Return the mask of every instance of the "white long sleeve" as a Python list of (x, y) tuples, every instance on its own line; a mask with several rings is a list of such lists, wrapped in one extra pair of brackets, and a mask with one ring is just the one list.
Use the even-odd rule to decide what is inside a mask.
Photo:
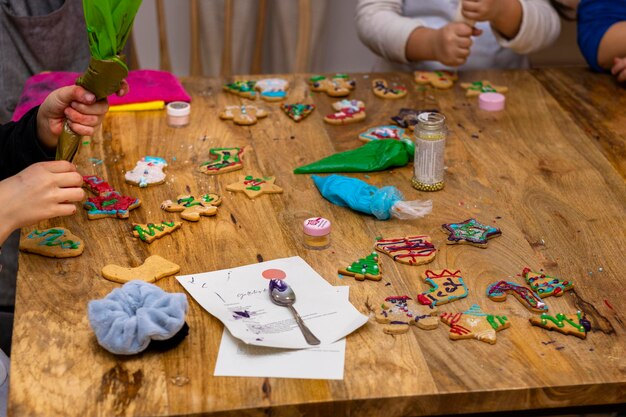
[(403, 16), (402, 0), (359, 0), (356, 9), (356, 22), (358, 35), (362, 42), (378, 55), (390, 61), (401, 63), (408, 63), (406, 56), (406, 46), (409, 36), (417, 28), (426, 25), (420, 18)]
[(552, 44), (560, 34), (561, 25), (559, 16), (555, 9), (551, 6), (548, 0), (520, 0), (523, 12), (521, 25), (518, 33), (513, 39), (507, 40), (501, 34), (494, 30), (494, 35), (502, 47), (509, 48), (515, 52), (524, 55), (538, 51)]

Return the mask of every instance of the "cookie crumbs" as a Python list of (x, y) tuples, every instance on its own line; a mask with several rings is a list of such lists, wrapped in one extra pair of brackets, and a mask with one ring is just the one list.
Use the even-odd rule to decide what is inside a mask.
[(598, 270), (598, 272), (602, 272), (605, 270), (601, 267), (599, 267)]
[(477, 134), (473, 134), (472, 133), (471, 138), (475, 139), (479, 139), (479, 135)]

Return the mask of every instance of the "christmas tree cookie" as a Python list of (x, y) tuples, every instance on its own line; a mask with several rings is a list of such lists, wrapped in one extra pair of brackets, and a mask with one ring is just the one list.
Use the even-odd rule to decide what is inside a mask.
[(542, 299), (551, 296), (562, 296), (567, 291), (571, 290), (574, 284), (570, 281), (564, 280), (541, 273), (533, 272), (528, 268), (524, 268), (522, 272), (522, 276), (531, 287)]
[(311, 104), (297, 103), (292, 104), (285, 104), (281, 105), (282, 110), (286, 113), (287, 116), (296, 122), (300, 121), (307, 117), (315, 108), (315, 105)]
[(132, 231), (133, 236), (137, 237), (143, 241), (151, 244), (153, 241), (173, 232), (182, 226), (182, 222), (172, 222), (162, 221), (161, 223), (133, 224)]
[(354, 262), (349, 266), (339, 269), (339, 273), (343, 275), (352, 276), (357, 280), (362, 281), (366, 279), (376, 281), (380, 281), (382, 278), (381, 264), (377, 252), (372, 252), (371, 254)]
[(531, 317), (529, 320), (532, 325), (544, 328), (544, 329), (557, 331), (566, 335), (572, 335), (585, 340), (587, 334), (591, 329), (591, 324), (579, 310), (576, 314), (571, 314), (567, 315), (560, 313), (553, 316), (544, 313), (539, 317)]

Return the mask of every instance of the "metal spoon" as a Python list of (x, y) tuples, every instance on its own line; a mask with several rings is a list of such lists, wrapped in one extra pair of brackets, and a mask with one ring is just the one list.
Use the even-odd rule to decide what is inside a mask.
[(307, 343), (311, 345), (319, 345), (320, 341), (309, 329), (305, 324), (300, 316), (293, 306), (296, 300), (296, 296), (293, 290), (283, 280), (271, 279), (269, 285), (270, 293), (270, 297), (273, 303), (277, 305), (289, 308), (295, 317), (297, 323)]

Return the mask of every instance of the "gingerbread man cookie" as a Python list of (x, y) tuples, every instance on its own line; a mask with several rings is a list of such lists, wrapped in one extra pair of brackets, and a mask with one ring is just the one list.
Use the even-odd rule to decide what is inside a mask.
[(24, 252), (33, 253), (48, 257), (57, 258), (66, 258), (80, 256), (84, 250), (84, 244), (83, 240), (73, 234), (67, 229), (59, 227), (41, 230), (34, 230), (20, 240), (19, 249)]
[(123, 284), (132, 280), (141, 280), (149, 283), (153, 283), (162, 278), (176, 274), (180, 271), (180, 266), (157, 255), (152, 255), (146, 259), (144, 263), (138, 267), (132, 268), (124, 267), (112, 264), (104, 266), (101, 272), (104, 278), (111, 281)]
[(450, 326), (449, 338), (452, 340), (471, 339), (476, 339), (491, 344), (496, 344), (496, 332), (511, 326), (506, 316), (491, 315), (483, 312), (479, 306), (474, 303), (470, 309), (462, 313), (452, 313), (446, 312), (441, 315), (441, 320), (446, 324)]
[(499, 302), (505, 301), (507, 297), (507, 294), (512, 294), (525, 307), (534, 312), (542, 313), (548, 310), (548, 306), (542, 301), (540, 297), (529, 288), (514, 283), (502, 280), (488, 286), (487, 291), (487, 295), (491, 300)]
[(567, 315), (560, 313), (553, 316), (544, 313), (539, 317), (531, 317), (529, 320), (532, 325), (544, 328), (544, 329), (557, 331), (566, 335), (572, 335), (585, 340), (587, 334), (591, 329), (591, 324), (579, 310), (576, 314), (571, 314)]
[(382, 140), (389, 139), (396, 140), (411, 141), (411, 138), (405, 133), (405, 129), (397, 126), (387, 125), (382, 126), (378, 126), (367, 129), (364, 133), (359, 134), (358, 138), (363, 141), (367, 142), (377, 140)]
[(268, 78), (256, 81), (255, 89), (259, 91), (262, 99), (270, 102), (277, 101), (281, 101), (287, 97), (287, 89), (289, 88), (289, 84), (286, 80), (278, 78)]
[(311, 104), (297, 103), (292, 104), (284, 104), (281, 106), (282, 110), (286, 113), (288, 117), (292, 119), (296, 122), (300, 121), (307, 117), (315, 108), (315, 105)]
[(372, 86), (373, 92), (377, 97), (389, 99), (398, 99), (402, 98), (407, 95), (407, 87), (400, 85), (390, 87), (385, 79), (374, 79), (372, 82)]
[(242, 169), (243, 165), (242, 156), (244, 151), (243, 148), (234, 147), (230, 148), (211, 148), (209, 152), (211, 156), (215, 156), (218, 158), (211, 161), (202, 163), (198, 170), (208, 175), (215, 175)]
[(206, 194), (197, 198), (192, 195), (179, 195), (176, 200), (176, 202), (169, 200), (164, 201), (160, 208), (168, 212), (180, 212), (180, 217), (186, 220), (195, 222), (199, 221), (201, 216), (212, 216), (216, 215), (218, 210), (217, 207), (221, 204), (222, 200), (220, 196), (216, 194)]
[(342, 100), (332, 105), (336, 112), (337, 113), (330, 114), (324, 117), (324, 121), (330, 124), (341, 125), (359, 122), (366, 118), (365, 107), (364, 102), (357, 100)]
[(275, 185), (275, 177), (266, 177), (260, 178), (250, 175), (246, 176), (241, 176), (239, 180), (226, 186), (226, 190), (234, 192), (244, 192), (248, 197), (252, 199), (260, 195), (265, 193), (269, 194), (282, 193), (283, 189)]
[(330, 78), (323, 76), (315, 76), (310, 78), (309, 81), (312, 91), (319, 92), (323, 92), (332, 97), (343, 97), (349, 95), (351, 91), (355, 88), (356, 84), (355, 80), (350, 80), (348, 74), (337, 74)]
[(264, 108), (254, 105), (231, 105), (225, 107), (223, 111), (219, 115), (220, 118), (224, 120), (232, 120), (236, 124), (246, 126), (256, 124), (259, 118), (267, 117), (268, 113)]
[(458, 78), (457, 74), (453, 73), (449, 71), (441, 70), (435, 71), (414, 71), (414, 81), (418, 84), (422, 85), (429, 84), (436, 88), (443, 89), (447, 89), (452, 87), (454, 83)]
[(486, 80), (482, 81), (478, 81), (470, 83), (461, 83), (461, 87), (466, 90), (466, 97), (474, 97), (484, 93), (490, 92), (505, 93), (508, 91), (508, 87), (494, 85), (490, 82)]
[(460, 270), (453, 271), (446, 269), (441, 270), (427, 270), (421, 274), (421, 278), (432, 287), (429, 291), (419, 294), (417, 298), (420, 303), (426, 305), (431, 305), (436, 306), (444, 304), (463, 298), (467, 297), (468, 293), (468, 289), (465, 284)]
[(239, 80), (241, 81), (236, 81), (224, 85), (223, 88), (224, 91), (237, 95), (241, 97), (251, 99), (255, 99), (256, 95), (255, 86), (256, 82), (249, 80)]
[(475, 219), (471, 218), (461, 223), (451, 223), (442, 225), (442, 230), (449, 235), (446, 243), (451, 244), (470, 244), (477, 247), (483, 248), (487, 248), (488, 239), (502, 235), (500, 229), (480, 223)]
[(87, 217), (91, 220), (107, 217), (115, 217), (124, 219), (129, 217), (129, 211), (138, 207), (142, 204), (138, 198), (122, 195), (116, 191), (104, 180), (96, 176), (83, 176), (83, 186), (94, 193), (97, 197), (90, 197), (83, 205), (87, 211)]
[(387, 334), (402, 334), (407, 332), (410, 325), (416, 325), (420, 328), (426, 330), (431, 330), (438, 327), (439, 319), (437, 316), (437, 309), (431, 306), (425, 306), (417, 304), (408, 296), (394, 296), (386, 298), (377, 312), (375, 318), (378, 323), (385, 324), (382, 331)]
[(533, 272), (528, 268), (524, 268), (522, 272), (522, 276), (531, 287), (542, 299), (551, 296), (562, 296), (567, 291), (571, 290), (574, 284), (570, 281), (561, 279), (541, 273)]
[(152, 243), (153, 241), (173, 232), (181, 227), (182, 222), (172, 222), (163, 221), (159, 224), (153, 223), (142, 224), (134, 223), (132, 229), (132, 235), (147, 243)]
[(375, 251), (363, 258), (361, 258), (350, 265), (344, 268), (339, 269), (338, 272), (343, 275), (354, 277), (357, 281), (362, 281), (366, 279), (376, 281), (380, 281), (382, 278), (382, 270), (378, 255)]
[(375, 244), (375, 249), (392, 257), (396, 262), (412, 265), (422, 265), (430, 262), (436, 257), (436, 250), (431, 240), (430, 236), (420, 235), (415, 236), (409, 236), (400, 238), (382, 239), (378, 240)]
[(148, 186), (161, 184), (165, 182), (166, 174), (162, 171), (168, 165), (165, 159), (159, 157), (145, 156), (140, 160), (132, 170), (125, 172), (125, 181), (143, 188)]

